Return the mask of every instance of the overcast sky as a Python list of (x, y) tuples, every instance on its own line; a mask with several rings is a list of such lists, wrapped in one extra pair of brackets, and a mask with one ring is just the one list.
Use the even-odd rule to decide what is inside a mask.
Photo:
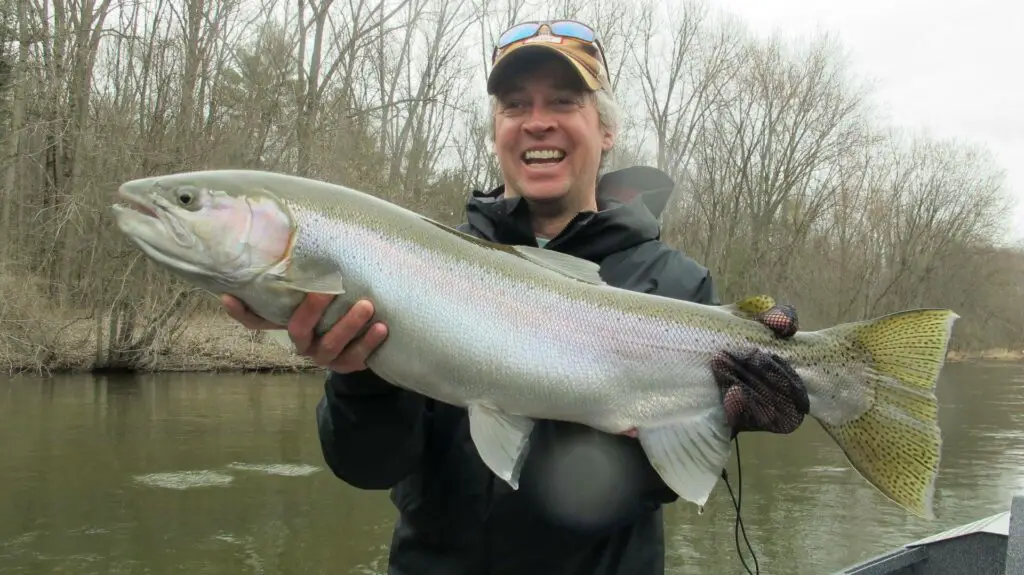
[(1024, 240), (1024, 2), (1006, 0), (711, 0), (714, 5), (737, 15), (756, 31), (801, 35), (821, 30), (837, 33), (848, 53), (856, 74), (874, 79), (875, 98), (896, 124), (926, 130), (939, 137), (954, 137), (985, 144), (993, 151), (1007, 174), (1006, 184), (1018, 205), (1014, 209), (1011, 234), (1013, 239)]

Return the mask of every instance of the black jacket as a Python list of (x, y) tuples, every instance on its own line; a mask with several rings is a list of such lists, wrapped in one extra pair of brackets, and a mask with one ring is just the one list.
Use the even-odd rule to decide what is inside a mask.
[[(316, 414), (325, 462), (339, 478), (360, 489), (391, 489), (391, 498), (400, 512), (390, 550), (389, 575), (661, 575), (664, 571), (662, 504), (676, 499), (650, 466), (637, 441), (564, 422), (538, 421), (531, 437), (531, 449), (522, 470), (519, 489), (514, 491), (492, 474), (479, 457), (469, 435), (467, 411), (390, 386), (368, 371), (345, 375), (331, 373)], [(672, 180), (652, 168), (632, 168), (604, 175), (599, 186), (599, 212), (579, 214), (547, 247), (600, 263), (603, 279), (614, 286), (718, 305), (708, 270), (659, 241), (659, 216), (672, 191)], [(476, 236), (507, 244), (536, 245), (525, 201), (500, 198), (501, 187), (488, 194), (475, 192), (467, 205), (468, 221), (459, 228)]]

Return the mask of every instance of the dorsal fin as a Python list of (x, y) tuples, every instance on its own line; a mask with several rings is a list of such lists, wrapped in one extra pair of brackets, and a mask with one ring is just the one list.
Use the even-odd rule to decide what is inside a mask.
[(509, 246), (525, 258), (546, 268), (584, 282), (596, 285), (605, 284), (599, 273), (599, 265), (587, 260), (559, 252), (531, 246)]
[(445, 225), (428, 218), (422, 218), (426, 221), (447, 232), (479, 245), (517, 255), (526, 260), (550, 270), (576, 280), (595, 285), (606, 284), (599, 274), (600, 266), (594, 262), (559, 252), (531, 246), (508, 245), (487, 241)]

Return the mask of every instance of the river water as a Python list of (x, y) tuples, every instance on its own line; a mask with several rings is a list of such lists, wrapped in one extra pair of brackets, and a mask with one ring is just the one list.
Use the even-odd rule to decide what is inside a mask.
[[(323, 464), (316, 435), (314, 409), (322, 391), (322, 379), (314, 375), (167, 375), (151, 376), (20, 378), (0, 382), (0, 573), (149, 574), (289, 574), (293, 573), (384, 574), (394, 510), (384, 492), (360, 492), (337, 480)], [(1024, 365), (1012, 363), (949, 364), (940, 383), (940, 423), (946, 436), (936, 506), (940, 518), (932, 522), (916, 519), (889, 502), (858, 476), (817, 424), (810, 421), (790, 437), (758, 436), (742, 438), (742, 518), (763, 574), (824, 574), (942, 529), (1002, 511), (1024, 484)], [(669, 574), (742, 573), (733, 535), (734, 514), (727, 492), (720, 483), (702, 516), (688, 504), (674, 504), (667, 509), (667, 561)], [(735, 487), (735, 458), (729, 471)]]

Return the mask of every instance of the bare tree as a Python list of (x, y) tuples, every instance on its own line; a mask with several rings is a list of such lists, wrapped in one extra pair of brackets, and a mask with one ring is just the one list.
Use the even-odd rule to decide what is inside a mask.
[(1007, 199), (1002, 172), (983, 149), (908, 134), (873, 120), (867, 96), (827, 36), (805, 44), (754, 38), (738, 21), (695, 0), (671, 10), (654, 2), (499, 0), (0, 0), (0, 167), (4, 173), (0, 193), (0, 363), (10, 370), (82, 368), (157, 369), (230, 365), (302, 367), (220, 317), (217, 304), (150, 263), (117, 234), (107, 213), (113, 188), (130, 178), (189, 169), (235, 167), (294, 173), (355, 186), (450, 224), (461, 222), (468, 193), (502, 183), (492, 145), (490, 106), (482, 86), (498, 34), (518, 21), (572, 17), (597, 28), (624, 116), (606, 170), (639, 163), (655, 165), (674, 177), (678, 190), (664, 217), (663, 239), (710, 267), (723, 300), (765, 292), (797, 304), (806, 329), (914, 306), (951, 306), (962, 316), (953, 345), (959, 349), (1024, 348), (1024, 313), (1016, 303), (1024, 293), (1024, 246), (1004, 246)]

